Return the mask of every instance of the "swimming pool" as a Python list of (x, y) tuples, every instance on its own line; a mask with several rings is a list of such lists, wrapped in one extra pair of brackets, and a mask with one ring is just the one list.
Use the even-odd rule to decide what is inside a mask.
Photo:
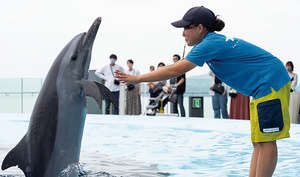
[[(148, 176), (164, 176), (189, 177), (196, 176), (226, 176), (230, 177), (239, 176), (247, 176), (248, 174), (252, 151), (252, 145), (250, 141), (250, 125), (249, 121), (243, 120), (219, 120), (204, 118), (153, 117), (133, 116), (93, 115), (87, 115), (82, 144), (80, 162), (86, 172), (83, 176)], [(278, 141), (279, 156), (277, 167), (273, 176), (300, 176), (300, 124), (291, 124), (291, 138)], [(24, 135), (27, 130), (30, 114), (0, 114), (0, 163), (2, 163), (3, 158), (7, 153)], [(21, 176), (22, 172), (16, 168), (0, 172), (0, 176), (14, 175), (15, 176)]]

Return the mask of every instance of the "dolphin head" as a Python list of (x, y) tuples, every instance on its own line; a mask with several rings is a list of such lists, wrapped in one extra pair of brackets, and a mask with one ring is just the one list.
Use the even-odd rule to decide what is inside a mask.
[(80, 35), (75, 36), (63, 50), (60, 55), (65, 55), (62, 57), (57, 57), (62, 59), (60, 69), (60, 74), (67, 76), (67, 78), (72, 79), (79, 80), (83, 78), (86, 79), (88, 78), (88, 72), (90, 63), (93, 44), (99, 27), (101, 22), (101, 17), (97, 17), (94, 22), (88, 31), (89, 32), (78, 34)]

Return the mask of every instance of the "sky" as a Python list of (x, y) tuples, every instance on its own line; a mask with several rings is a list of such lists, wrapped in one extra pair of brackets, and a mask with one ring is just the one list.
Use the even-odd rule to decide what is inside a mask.
[[(204, 6), (210, 9), (225, 22), (225, 27), (221, 33), (228, 36), (240, 38), (259, 46), (276, 56), (284, 63), (288, 61), (293, 61), (296, 73), (300, 73), (299, 46), (300, 13), (299, 9), (300, 5), (300, 0), (161, 0), (33, 0), (0, 0), (0, 40), (1, 61), (0, 68), (0, 78), (44, 78), (58, 54), (63, 48), (75, 35), (87, 31), (96, 17), (102, 17), (102, 21), (94, 44), (90, 69), (98, 69), (109, 63), (109, 54), (116, 54), (118, 58), (117, 63), (127, 69), (126, 61), (131, 58), (134, 62), (134, 67), (142, 73), (148, 73), (150, 64), (156, 67), (159, 62), (173, 64), (172, 57), (174, 53), (182, 56), (185, 42), (182, 36), (183, 29), (173, 27), (170, 23), (181, 19), (187, 10), (195, 6)], [(198, 75), (207, 74), (209, 69), (205, 64), (204, 67), (198, 67), (187, 73), (187, 77)], [(192, 48), (187, 46), (186, 54)]]

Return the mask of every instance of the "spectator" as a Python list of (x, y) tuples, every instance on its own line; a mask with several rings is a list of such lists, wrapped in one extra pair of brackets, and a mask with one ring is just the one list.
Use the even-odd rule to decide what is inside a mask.
[[(153, 90), (153, 94), (152, 97), (153, 95), (152, 99), (153, 98), (157, 97), (160, 93), (161, 92), (155, 92), (155, 87), (157, 91), (157, 87), (160, 82), (162, 84), (158, 86), (161, 86), (161, 89), (165, 84), (166, 86), (166, 80), (164, 80), (162, 81), (150, 82), (150, 85)], [(166, 65), (162, 62), (161, 61), (158, 65), (157, 69), (159, 69), (165, 66)]]
[(214, 31), (221, 31), (226, 24), (220, 19), (210, 10), (202, 6), (200, 7), (194, 7), (188, 10), (181, 20), (172, 23), (172, 25), (178, 28), (183, 28), (182, 34), (185, 39), (188, 46), (194, 46), (185, 59), (179, 61), (174, 64), (164, 67), (155, 71), (138, 76), (132, 76), (120, 71), (116, 71), (116, 77), (124, 82), (148, 82), (173, 78), (189, 71), (198, 66), (202, 66), (206, 63), (217, 77), (228, 85), (244, 95), (253, 97), (250, 103), (251, 140), (253, 145), (253, 151), (250, 166), (249, 177), (261, 176), (266, 177), (270, 177), (273, 175), (277, 162), (278, 157), (277, 140), (290, 137), (289, 131), (290, 129), (289, 104), (290, 90), (291, 86), (290, 81), (291, 80), (283, 64), (279, 59), (263, 49), (241, 39), (226, 36)]
[(161, 62), (158, 64), (158, 69), (165, 66), (165, 63)]
[[(212, 105), (214, 113), (214, 118), (221, 118), (221, 112), (222, 114), (222, 118), (224, 119), (228, 119), (227, 102), (227, 85), (215, 76), (215, 74), (211, 71), (209, 71), (209, 75), (213, 77), (212, 84), (209, 93), (212, 97)], [(214, 85), (220, 85), (224, 87), (224, 89), (222, 93), (218, 93), (212, 89)]]
[[(141, 113), (141, 98), (140, 100), (141, 92), (141, 84), (130, 84), (127, 86), (126, 99), (126, 105), (125, 114), (128, 115), (140, 115)], [(141, 72), (133, 68), (133, 64), (134, 64), (133, 60), (129, 59), (127, 62), (127, 65), (129, 69), (125, 72), (128, 74), (134, 75), (135, 76), (139, 76)]]
[(150, 72), (154, 71), (155, 69), (155, 67), (151, 65), (150, 68)]
[[(149, 87), (150, 98), (154, 98), (155, 96), (153, 93), (153, 89), (155, 88), (155, 84), (154, 86), (153, 82), (148, 82), (147, 84)], [(150, 68), (150, 72), (154, 71), (155, 69), (155, 67), (151, 65)]]
[(250, 120), (250, 112), (249, 107), (250, 97), (248, 96), (246, 96), (238, 92), (233, 89), (230, 92), (234, 93), (235, 91), (235, 96), (231, 96), (230, 109), (229, 119), (239, 119)]
[[(114, 109), (113, 110), (113, 114), (119, 114), (119, 94), (120, 90), (119, 86), (120, 82), (119, 82), (115, 79), (114, 72), (115, 70), (126, 71), (120, 65), (116, 64), (117, 58), (118, 57), (114, 54), (111, 54), (109, 58), (110, 60), (110, 64), (103, 67), (104, 68), (98, 69), (95, 72), (95, 73), (98, 77), (105, 80), (105, 85), (112, 93), (115, 97), (117, 102), (116, 108)], [(105, 98), (106, 105), (105, 114), (110, 114), (110, 101), (106, 99)]]
[(291, 79), (291, 92), (296, 92), (296, 89), (295, 89), (297, 85), (298, 77), (298, 75), (292, 71), (294, 71), (294, 66), (292, 62), (290, 61), (289, 60), (286, 64), (286, 68)]
[[(186, 85), (186, 79), (185, 74), (183, 74), (179, 76), (171, 79), (170, 81), (170, 85), (173, 90), (174, 91), (176, 95), (176, 99), (174, 103), (173, 104), (173, 113), (178, 114), (178, 104), (180, 108), (180, 115), (181, 117), (185, 117), (185, 111), (183, 101), (184, 98), (183, 95), (185, 93)], [(173, 62), (175, 63), (180, 60), (180, 56), (178, 54), (174, 54), (176, 55), (173, 55)]]

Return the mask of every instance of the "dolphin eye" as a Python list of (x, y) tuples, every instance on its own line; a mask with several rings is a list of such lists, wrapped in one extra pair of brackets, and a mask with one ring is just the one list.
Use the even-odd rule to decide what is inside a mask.
[(77, 59), (77, 55), (72, 55), (71, 59), (74, 61)]

